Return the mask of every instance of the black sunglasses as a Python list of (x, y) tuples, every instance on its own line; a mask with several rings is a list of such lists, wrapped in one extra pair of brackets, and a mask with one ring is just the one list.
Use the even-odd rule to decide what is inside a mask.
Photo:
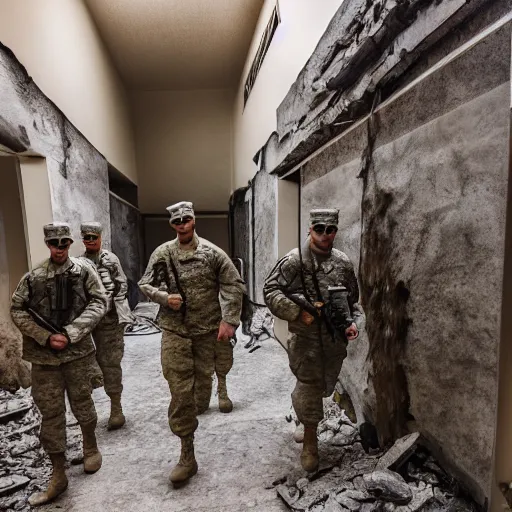
[(338, 227), (334, 225), (330, 225), (326, 226), (325, 224), (317, 224), (313, 226), (313, 229), (317, 234), (322, 235), (325, 233), (326, 235), (330, 235), (337, 232), (338, 228)]
[(190, 222), (192, 219), (192, 217), (184, 217), (183, 219), (172, 221), (171, 224), (176, 225), (181, 225)]
[(99, 237), (98, 235), (90, 234), (86, 234), (88, 235), (84, 235), (82, 239), (85, 241), (96, 241)]
[(59, 250), (63, 250), (68, 248), (71, 244), (71, 240), (69, 239), (51, 239), (47, 241), (48, 245), (58, 248)]

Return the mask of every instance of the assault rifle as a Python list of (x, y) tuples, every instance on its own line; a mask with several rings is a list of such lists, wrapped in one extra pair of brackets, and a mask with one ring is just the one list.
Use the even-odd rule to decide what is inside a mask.
[(46, 319), (42, 316), (36, 311), (32, 308), (28, 306), (25, 306), (25, 310), (29, 313), (35, 322), (41, 327), (45, 329), (53, 334), (60, 334), (65, 335), (65, 333), (54, 324)]

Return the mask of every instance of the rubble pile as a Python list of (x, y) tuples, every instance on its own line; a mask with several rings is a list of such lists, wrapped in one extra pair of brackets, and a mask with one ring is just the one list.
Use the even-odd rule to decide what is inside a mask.
[[(32, 509), (27, 502), (28, 497), (33, 493), (45, 489), (51, 475), (51, 465), (39, 443), (40, 413), (34, 404), (29, 391), (22, 389), (13, 394), (6, 391), (0, 390), (0, 511), (20, 511), (25, 512)], [(82, 445), (80, 429), (74, 417), (68, 412), (67, 417), (67, 463), (76, 464), (82, 463)]]
[(318, 430), (321, 463), (317, 473), (307, 474), (300, 469), (273, 482), (279, 496), (291, 510), (305, 512), (343, 512), (350, 511), (373, 512), (476, 512), (480, 509), (464, 492), (453, 478), (444, 471), (422, 444), (419, 433), (410, 434), (400, 439), (387, 451), (371, 450), (365, 453), (357, 428), (333, 401), (326, 401), (326, 415)]

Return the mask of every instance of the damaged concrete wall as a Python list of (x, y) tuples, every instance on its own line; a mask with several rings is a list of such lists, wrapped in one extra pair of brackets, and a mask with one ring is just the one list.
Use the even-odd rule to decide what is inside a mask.
[[(10, 50), (0, 43), (0, 144), (15, 153), (37, 154), (45, 158), (50, 187), (53, 220), (70, 222), (75, 240), (70, 253), (76, 255), (84, 251), (79, 235), (79, 226), (82, 221), (94, 219), (103, 223), (105, 227), (104, 236), (105, 246), (110, 249), (110, 214), (108, 188), (107, 162), (103, 157), (66, 118), (62, 112), (43, 94)], [(12, 336), (7, 305), (3, 296), (3, 304), (0, 314), (0, 339), (8, 339)], [(2, 367), (13, 369), (19, 364), (19, 351), (14, 350), (5, 355), (0, 353)], [(5, 275), (2, 269), (3, 281)]]
[[(70, 222), (75, 237), (79, 232), (79, 225), (82, 220), (90, 220), (91, 214), (106, 226), (104, 237), (107, 246), (110, 246), (109, 209), (107, 162), (103, 157), (66, 118), (62, 112), (42, 93), (9, 49), (0, 45), (0, 136), (0, 143), (13, 151), (18, 153), (30, 151), (46, 158), (48, 172), (50, 180), (54, 220)], [(77, 242), (73, 247), (73, 253), (79, 253), (82, 249)]]
[(143, 258), (142, 233), (142, 220), (139, 210), (111, 192), (110, 197), (110, 222), (112, 237), (111, 249), (118, 257), (128, 280), (128, 299), (132, 310), (142, 298), (137, 283), (142, 274)]
[[(497, 399), (499, 334), (510, 127), (510, 23), (405, 92), (401, 97), (376, 111), (369, 141), (368, 122), (360, 123), (302, 167), (302, 225), (311, 206), (337, 206), (341, 212), (337, 247), (346, 251), (360, 268), (361, 293), (367, 319), (366, 333), (351, 347), (340, 378), (352, 397), (358, 414), (371, 418), (378, 427), (382, 443), (402, 435), (407, 421), (414, 419), (414, 424), (482, 503), (490, 494)], [(364, 364), (369, 351), (370, 367)]]
[(377, 426), (381, 443), (388, 443), (414, 427), (482, 504), (490, 497), (496, 420), (501, 294), (510, 131), (510, 44), (512, 12), (506, 0), (466, 2), (455, 0), (406, 2), (346, 0), (277, 112), (278, 128), (258, 156), (266, 171), (280, 177), (301, 169), (302, 188), (301, 197), (302, 236), (310, 206), (338, 206), (341, 211), (341, 227), (337, 243), (358, 265), (361, 297), (366, 314), (366, 332), (352, 347), (340, 378), (355, 403), (358, 419), (368, 418)]
[[(452, 38), (456, 48), (472, 35), (470, 26), (481, 28), (509, 12), (507, 0), (476, 0), (472, 3), (461, 0), (418, 0), (407, 2), (392, 0), (349, 0), (342, 3), (312, 55), (277, 110), (277, 129), (262, 149), (266, 171), (283, 174), (371, 110), (376, 91), (393, 90), (406, 71), (413, 67), (425, 52), (436, 47), (444, 37)], [(444, 54), (432, 52), (428, 67), (433, 66)], [(444, 50), (450, 47), (443, 40)]]

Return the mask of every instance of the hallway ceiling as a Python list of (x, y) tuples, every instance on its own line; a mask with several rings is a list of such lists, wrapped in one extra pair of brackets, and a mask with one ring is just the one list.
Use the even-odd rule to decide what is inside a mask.
[(237, 87), (258, 17), (264, 0), (85, 0), (127, 89), (150, 90), (224, 88)]

